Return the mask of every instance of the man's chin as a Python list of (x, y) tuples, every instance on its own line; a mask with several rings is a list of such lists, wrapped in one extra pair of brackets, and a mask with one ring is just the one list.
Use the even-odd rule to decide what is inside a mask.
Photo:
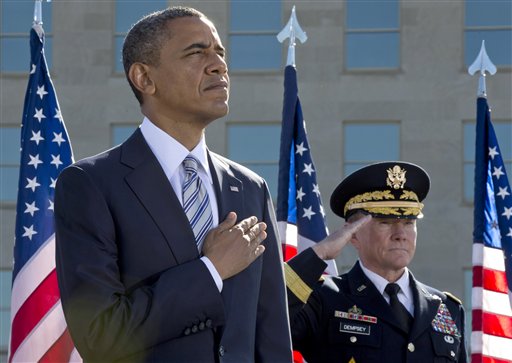
[(208, 113), (204, 118), (206, 125), (210, 124), (210, 123), (227, 115), (229, 111), (229, 108), (226, 104), (225, 107), (217, 107), (210, 109)]
[(225, 116), (229, 113), (229, 106), (227, 102), (227, 100), (225, 103), (216, 105), (211, 108), (212, 117), (214, 117), (214, 119), (213, 120), (224, 117)]

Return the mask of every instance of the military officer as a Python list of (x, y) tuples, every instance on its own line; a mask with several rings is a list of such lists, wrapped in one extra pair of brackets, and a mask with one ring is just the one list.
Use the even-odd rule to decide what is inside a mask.
[[(427, 195), (430, 185), (429, 177), (421, 167), (410, 163), (394, 161), (369, 165), (351, 174), (340, 183), (331, 196), (332, 211), (346, 220), (345, 225), (321, 242), (299, 254), (285, 265), (291, 327), (294, 349), (300, 351), (308, 363), (322, 362), (353, 363), (387, 362), (391, 363), (410, 362), (467, 362), (464, 334), (464, 310), (460, 300), (449, 293), (440, 291), (418, 281), (407, 267), (414, 256), (417, 234), (416, 223), (422, 216), (423, 200)], [(334, 259), (349, 241), (358, 251), (358, 260), (349, 272), (338, 276), (322, 277), (326, 264), (323, 260)]]

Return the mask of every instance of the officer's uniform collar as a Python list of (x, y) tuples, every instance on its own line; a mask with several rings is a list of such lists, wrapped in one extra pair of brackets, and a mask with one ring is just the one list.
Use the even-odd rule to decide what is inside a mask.
[[(410, 274), (408, 268), (406, 267), (402, 275), (395, 283), (399, 285), (401, 289), (398, 295), (398, 298), (411, 314), (414, 317), (414, 300), (412, 290), (410, 284)], [(369, 280), (373, 283), (376, 288), (389, 304), (389, 297), (384, 292), (385, 289), (389, 281), (372, 271), (365, 267), (363, 263), (359, 259), (359, 263), (363, 272)]]

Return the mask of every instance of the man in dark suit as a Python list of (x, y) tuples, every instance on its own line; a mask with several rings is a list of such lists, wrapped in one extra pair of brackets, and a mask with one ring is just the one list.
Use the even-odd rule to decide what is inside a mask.
[[(392, 363), (467, 362), (464, 334), (464, 310), (460, 301), (452, 295), (428, 286), (416, 280), (407, 267), (414, 256), (417, 235), (416, 220), (422, 217), (423, 200), (428, 193), (430, 182), (427, 173), (417, 165), (397, 161), (372, 164), (353, 173), (340, 183), (331, 196), (331, 209), (347, 221), (344, 226), (321, 242), (292, 259), (285, 267), (293, 345), (295, 349), (301, 352), (308, 363), (322, 362), (353, 363), (387, 362)], [(348, 273), (337, 276), (321, 278), (326, 265), (325, 260), (335, 258), (350, 240), (358, 252), (359, 259)]]
[(174, 7), (150, 15), (140, 20), (128, 33), (123, 48), (123, 61), (128, 81), (138, 100), (145, 118), (140, 128), (123, 144), (101, 154), (78, 162), (65, 170), (58, 179), (55, 202), (58, 279), (64, 313), (73, 341), (86, 362), (291, 362), (291, 348), (283, 270), (272, 203), (265, 181), (253, 172), (208, 150), (205, 143), (204, 130), (208, 124), (228, 112), (229, 83), (224, 48), (213, 24), (202, 13), (190, 8)]

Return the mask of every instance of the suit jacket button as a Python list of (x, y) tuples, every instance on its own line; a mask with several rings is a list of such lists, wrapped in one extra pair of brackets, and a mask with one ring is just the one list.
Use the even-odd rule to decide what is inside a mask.
[(197, 333), (198, 331), (198, 327), (197, 325), (193, 325), (191, 329), (192, 334), (193, 333)]
[(221, 345), (219, 348), (219, 354), (221, 357), (224, 356), (225, 352), (225, 348)]
[(191, 331), (191, 329), (190, 328), (186, 328), (184, 332), (184, 335), (190, 335)]
[(209, 328), (212, 327), (212, 321), (211, 319), (207, 319), (205, 323), (205, 326)]
[(414, 352), (415, 351), (415, 347), (413, 343), (411, 343), (413, 342), (409, 343), (407, 347), (410, 352)]
[(200, 330), (204, 330), (205, 328), (205, 323), (204, 322), (200, 322), (199, 327), (198, 325), (199, 329)]

